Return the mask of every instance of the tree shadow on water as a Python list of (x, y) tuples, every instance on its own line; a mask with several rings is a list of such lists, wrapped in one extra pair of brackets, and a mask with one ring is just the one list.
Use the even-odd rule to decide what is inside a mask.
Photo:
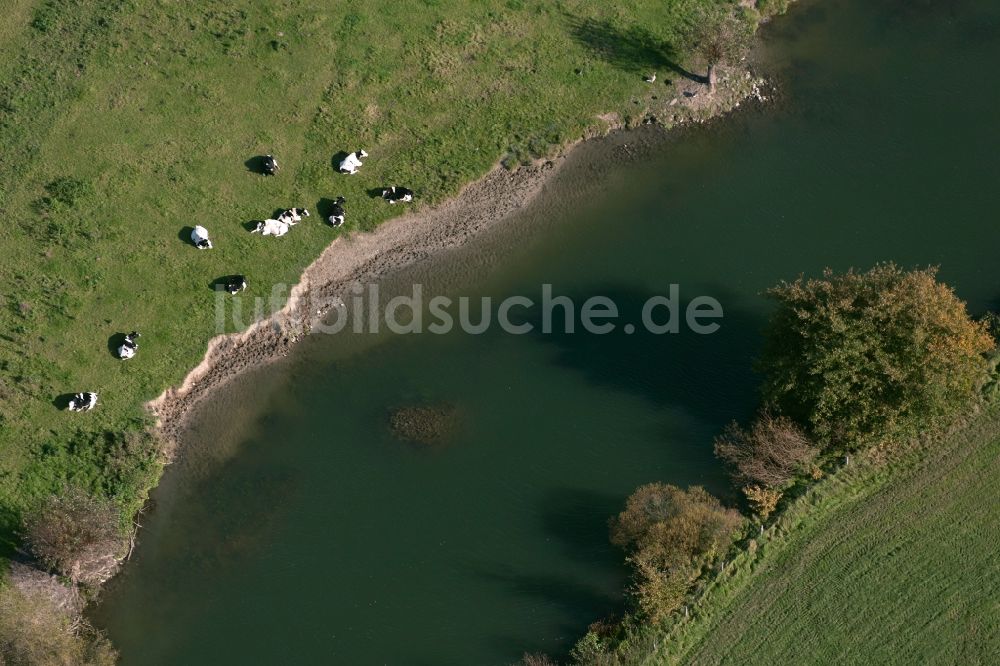
[[(554, 348), (552, 363), (581, 373), (588, 381), (645, 398), (657, 407), (677, 407), (708, 423), (722, 427), (731, 420), (749, 416), (757, 404), (757, 378), (752, 370), (753, 360), (759, 351), (765, 319), (760, 313), (746, 311), (736, 306), (741, 298), (721, 287), (701, 287), (699, 294), (715, 298), (723, 306), (723, 317), (717, 320), (703, 319), (701, 324), (720, 323), (719, 330), (710, 334), (697, 334), (686, 325), (685, 314), (691, 301), (684, 293), (683, 286), (678, 301), (679, 332), (661, 334), (646, 329), (642, 322), (643, 307), (651, 298), (668, 295), (668, 289), (656, 292), (617, 285), (597, 285), (572, 292), (554, 291), (554, 298), (565, 294), (576, 307), (573, 333), (565, 329), (563, 307), (552, 307), (552, 332), (544, 333), (541, 303), (527, 310), (512, 310), (512, 323), (531, 323), (532, 329), (528, 336)], [(593, 296), (606, 296), (619, 310), (612, 333), (596, 334), (582, 330), (580, 312), (584, 303)], [(664, 324), (668, 316), (665, 309), (659, 306), (652, 311), (653, 322)], [(627, 323), (635, 327), (631, 334), (626, 331)], [(524, 319), (517, 321), (518, 313), (523, 313)]]
[(573, 38), (584, 47), (598, 54), (601, 58), (619, 68), (629, 72), (644, 73), (659, 70), (667, 70), (695, 82), (705, 83), (705, 77), (694, 74), (680, 65), (677, 61), (678, 55), (673, 45), (659, 38), (643, 27), (619, 28), (606, 20), (570, 18), (570, 32)]
[[(522, 573), (508, 567), (492, 566), (479, 566), (473, 571), (482, 578), (503, 585), (521, 597), (538, 599), (547, 605), (554, 605), (562, 611), (564, 618), (556, 632), (565, 642), (561, 648), (567, 651), (591, 622), (621, 611), (622, 603), (617, 590), (613, 595), (588, 582), (585, 578), (566, 575), (527, 573)], [(518, 650), (532, 652), (552, 649), (552, 645), (518, 645)], [(509, 649), (512, 643), (504, 637), (498, 637), (496, 643), (498, 647)]]
[(609, 542), (608, 520), (622, 510), (624, 497), (577, 488), (562, 488), (547, 491), (539, 508), (544, 533), (556, 540), (563, 548), (566, 555), (583, 563), (610, 570), (620, 567), (624, 573), (624, 555)]

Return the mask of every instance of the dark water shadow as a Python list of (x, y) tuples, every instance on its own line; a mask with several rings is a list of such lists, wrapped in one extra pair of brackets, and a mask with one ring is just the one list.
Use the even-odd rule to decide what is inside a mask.
[[(622, 603), (617, 591), (613, 595), (592, 585), (585, 580), (558, 574), (527, 574), (495, 565), (473, 567), (473, 573), (482, 578), (505, 586), (521, 597), (536, 598), (544, 602), (558, 606), (565, 613), (565, 618), (558, 631), (567, 641), (568, 648), (580, 634), (582, 629), (595, 620), (620, 611)], [(551, 646), (518, 646), (530, 652)], [(504, 642), (499, 644), (509, 649), (511, 642)]]
[(635, 73), (646, 73), (658, 70), (667, 70), (695, 82), (706, 83), (706, 77), (694, 74), (679, 64), (677, 52), (672, 44), (657, 37), (643, 27), (635, 26), (627, 28), (619, 28), (606, 20), (569, 18), (570, 34), (576, 41), (589, 50), (598, 53), (602, 59), (623, 70)]
[(257, 155), (245, 161), (244, 164), (248, 171), (260, 175), (268, 175), (265, 169), (266, 155)]
[(507, 653), (515, 645), (519, 654), (511, 655), (512, 661), (524, 653), (546, 653), (562, 661), (569, 656), (569, 651), (591, 623), (601, 618), (611, 617), (622, 610), (622, 601), (615, 595), (610, 595), (583, 581), (560, 575), (535, 575), (496, 570), (479, 570), (479, 574), (484, 578), (506, 586), (520, 597), (537, 598), (541, 603), (557, 606), (562, 612), (563, 618), (551, 628), (548, 636), (529, 639), (524, 636), (513, 636), (501, 634), (483, 638), (499, 653)]
[(609, 542), (608, 520), (623, 508), (626, 498), (577, 488), (564, 488), (547, 491), (538, 508), (545, 534), (556, 540), (562, 547), (568, 557), (605, 570), (619, 569), (625, 573), (623, 553)]
[[(721, 286), (701, 288), (699, 295), (712, 296), (722, 305), (724, 314), (715, 333), (698, 335), (687, 327), (684, 314), (691, 301), (685, 297), (682, 286), (677, 308), (680, 319), (679, 333), (658, 334), (647, 330), (642, 324), (641, 309), (652, 297), (669, 295), (667, 288), (660, 293), (619, 285), (596, 285), (591, 288), (562, 293), (556, 290), (554, 296), (566, 295), (575, 306), (574, 332), (567, 332), (563, 324), (563, 308), (553, 308), (552, 333), (543, 333), (541, 304), (528, 310), (514, 309), (511, 314), (512, 323), (531, 323), (534, 329), (527, 335), (557, 350), (552, 360), (554, 364), (580, 373), (593, 383), (642, 397), (657, 406), (674, 406), (720, 428), (733, 419), (741, 419), (751, 414), (756, 405), (757, 378), (752, 369), (752, 360), (759, 351), (765, 319), (761, 314), (742, 310), (734, 305), (740, 298)], [(585, 332), (580, 325), (580, 311), (585, 301), (595, 295), (607, 296), (617, 306), (619, 315), (613, 332), (601, 335)], [(662, 308), (656, 308), (653, 319), (661, 324), (668, 317)], [(636, 326), (632, 335), (624, 330), (626, 322)], [(518, 315), (528, 317), (518, 321)]]

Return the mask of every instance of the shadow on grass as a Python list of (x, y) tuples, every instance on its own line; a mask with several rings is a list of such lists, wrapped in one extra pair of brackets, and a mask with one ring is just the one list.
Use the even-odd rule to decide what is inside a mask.
[(342, 161), (350, 154), (346, 151), (340, 151), (331, 156), (331, 167), (333, 171), (340, 174), (339, 167)]
[(61, 394), (53, 399), (52, 403), (57, 409), (62, 410), (67, 410), (69, 406), (70, 401), (75, 397), (75, 393), (64, 393), (66, 394)]
[(257, 155), (245, 161), (245, 165), (248, 171), (260, 175), (266, 175), (265, 166), (266, 156), (262, 155)]
[(224, 291), (226, 286), (230, 281), (234, 281), (240, 278), (246, 279), (243, 274), (232, 274), (219, 277), (209, 283), (208, 284), (208, 288), (213, 291)]
[(17, 535), (21, 525), (21, 516), (11, 509), (6, 507), (0, 507), (0, 558), (15, 559), (18, 555), (17, 549), (18, 543)]
[(117, 359), (119, 358), (118, 354), (118, 350), (124, 342), (127, 334), (125, 333), (115, 333), (108, 338), (108, 351), (110, 355)]
[(388, 188), (381, 187), (376, 188), (371, 188), (365, 191), (369, 197), (374, 198), (382, 198), (384, 190)]
[(576, 41), (611, 64), (628, 72), (643, 73), (660, 70), (667, 70), (695, 82), (704, 83), (706, 79), (687, 70), (677, 62), (678, 55), (673, 45), (657, 37), (644, 28), (637, 26), (625, 29), (617, 27), (607, 20), (587, 19), (570, 19), (570, 33)]
[(329, 217), (332, 213), (335, 205), (335, 198), (330, 198), (324, 197), (319, 200), (316, 205), (316, 209), (319, 216), (323, 222), (327, 222)]
[(192, 234), (195, 228), (191, 226), (185, 226), (181, 228), (178, 234), (178, 239), (187, 245), (195, 246), (192, 240)]

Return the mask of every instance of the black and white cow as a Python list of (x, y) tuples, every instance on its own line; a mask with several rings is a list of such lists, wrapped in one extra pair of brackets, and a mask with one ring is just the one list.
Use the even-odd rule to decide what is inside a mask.
[(69, 400), (68, 408), (70, 411), (77, 412), (90, 411), (96, 405), (98, 396), (93, 392), (82, 392), (74, 395), (73, 398)]
[(140, 333), (133, 331), (125, 336), (124, 340), (117, 350), (119, 358), (125, 360), (133, 358), (138, 350), (137, 338), (140, 337)]
[(292, 226), (300, 222), (303, 217), (308, 217), (310, 214), (308, 210), (303, 208), (292, 208), (284, 210), (278, 217), (278, 220)]
[(334, 201), (328, 220), (331, 225), (336, 228), (344, 224), (346, 212), (343, 206), (346, 200), (343, 196), (338, 196)]
[(268, 220), (258, 222), (257, 226), (250, 233), (260, 233), (265, 236), (270, 235), (277, 237), (285, 235), (290, 228), (289, 223), (274, 219), (266, 219)]
[(365, 150), (361, 149), (351, 153), (341, 161), (338, 169), (340, 173), (347, 174), (355, 174), (362, 165), (361, 158), (365, 158), (369, 155)]
[(244, 275), (234, 275), (227, 278), (224, 287), (226, 291), (232, 295), (234, 295), (246, 289), (248, 283)]
[(382, 197), (390, 203), (393, 204), (402, 202), (403, 203), (412, 202), (414, 194), (412, 190), (402, 187), (393, 186), (383, 190)]
[(273, 155), (268, 155), (264, 156), (263, 164), (263, 168), (265, 175), (275, 175), (279, 167), (277, 162)]
[(210, 249), (213, 247), (209, 237), (208, 232), (204, 227), (200, 226), (195, 226), (191, 233), (191, 239), (193, 244), (199, 249)]

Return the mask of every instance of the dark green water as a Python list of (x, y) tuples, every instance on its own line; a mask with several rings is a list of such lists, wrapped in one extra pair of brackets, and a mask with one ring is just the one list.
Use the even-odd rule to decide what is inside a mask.
[[(995, 258), (1000, 240), (1000, 90), (989, 71), (1000, 59), (1000, 8), (988, 0), (940, 2), (838, 0), (804, 3), (768, 29), (761, 69), (781, 80), (780, 102), (685, 132), (622, 134), (582, 147), (542, 198), (519, 218), (462, 248), (386, 282), (387, 293), (421, 281), (427, 293), (539, 297), (542, 282), (578, 299), (605, 294), (632, 320), (643, 301), (677, 283), (683, 300), (710, 294), (726, 308), (721, 330), (713, 335), (524, 335), (316, 336), (283, 363), (242, 379), (200, 410), (182, 456), (158, 490), (135, 556), (93, 615), (121, 650), (124, 664), (505, 664), (527, 651), (565, 652), (591, 621), (620, 610), (624, 574), (620, 554), (607, 544), (606, 522), (636, 485), (656, 480), (727, 490), (711, 452), (711, 439), (729, 419), (746, 417), (756, 404), (751, 363), (768, 309), (759, 292), (780, 279), (891, 259), (908, 266), (937, 264), (975, 313), (997, 303), (1000, 284)], [(451, 401), (462, 411), (462, 428), (448, 445), (425, 451), (395, 440), (384, 425), (389, 407), (420, 401)]]

